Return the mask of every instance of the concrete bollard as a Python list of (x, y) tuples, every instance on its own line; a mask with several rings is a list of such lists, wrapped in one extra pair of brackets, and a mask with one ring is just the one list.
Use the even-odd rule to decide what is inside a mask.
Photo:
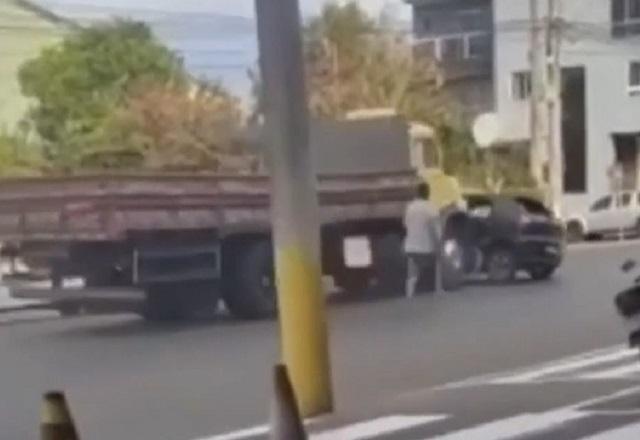
[(286, 366), (282, 365), (277, 365), (274, 369), (274, 378), (273, 376), (274, 388), (273, 399), (271, 407), (270, 433), (269, 440), (306, 440), (307, 437), (300, 414)]
[(41, 440), (80, 440), (72, 418), (64, 393), (56, 391), (45, 393), (43, 404), (41, 418)]

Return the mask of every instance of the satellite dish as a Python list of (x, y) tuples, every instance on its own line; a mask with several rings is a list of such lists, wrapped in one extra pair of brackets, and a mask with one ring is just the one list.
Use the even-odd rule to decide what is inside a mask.
[(473, 125), (473, 134), (476, 144), (481, 148), (488, 148), (494, 145), (498, 140), (500, 136), (500, 121), (498, 117), (495, 113), (486, 113), (477, 117)]

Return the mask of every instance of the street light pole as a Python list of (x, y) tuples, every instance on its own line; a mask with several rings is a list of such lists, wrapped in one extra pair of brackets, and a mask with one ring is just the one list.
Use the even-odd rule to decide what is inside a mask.
[(546, 44), (546, 84), (547, 114), (548, 118), (547, 125), (549, 169), (550, 198), (554, 214), (562, 216), (562, 201), (564, 189), (564, 157), (562, 143), (561, 123), (562, 107), (561, 95), (562, 91), (562, 70), (560, 60), (560, 55), (562, 35), (562, 26), (559, 16), (559, 0), (548, 0), (548, 13), (545, 36)]
[(319, 213), (315, 174), (313, 170), (309, 145), (309, 121), (305, 91), (299, 4), (297, 0), (255, 0), (258, 26), (258, 34), (265, 103), (265, 120), (271, 156), (272, 208), (273, 235), (280, 322), (282, 358), (288, 369), (302, 415), (311, 416), (331, 411), (333, 406), (331, 387), (327, 327), (320, 257)]
[(530, 18), (530, 42), (529, 57), (531, 77), (530, 106), (530, 134), (531, 140), (529, 157), (531, 174), (538, 188), (546, 187), (546, 183), (544, 179), (543, 165), (546, 154), (543, 148), (544, 123), (541, 110), (541, 103), (544, 103), (544, 70), (541, 64), (542, 57), (540, 52), (542, 48), (540, 35), (541, 31), (538, 0), (529, 0)]

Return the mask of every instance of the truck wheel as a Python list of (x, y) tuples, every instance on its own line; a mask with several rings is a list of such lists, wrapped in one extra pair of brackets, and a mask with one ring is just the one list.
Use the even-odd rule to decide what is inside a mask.
[(516, 266), (515, 256), (512, 250), (506, 246), (499, 246), (494, 248), (489, 253), (487, 260), (487, 273), (490, 281), (496, 283), (506, 283), (511, 281), (515, 278)]
[(335, 275), (335, 284), (348, 293), (359, 295), (365, 293), (369, 286), (371, 277), (370, 270), (366, 269), (343, 269), (340, 273)]
[(212, 310), (217, 306), (218, 296), (215, 286), (211, 282), (192, 281), (188, 282), (182, 282), (164, 283), (147, 287), (145, 304), (144, 302), (142, 309), (141, 314), (146, 320), (159, 322), (180, 321), (192, 318), (196, 313), (205, 311), (209, 309)]
[(229, 255), (225, 255), (229, 260), (229, 265), (223, 270), (224, 283), (223, 298), (228, 309), (233, 316), (243, 319), (261, 319), (275, 316), (277, 309), (276, 291), (273, 254), (271, 244), (268, 240), (256, 240), (252, 241), (246, 241), (233, 246)]
[(440, 270), (442, 287), (445, 291), (453, 291), (457, 290), (463, 285), (465, 280), (464, 255), (464, 250), (458, 241), (454, 239), (449, 239), (444, 241), (441, 251), (439, 270)]
[(375, 286), (371, 293), (377, 296), (381, 296), (402, 295), (404, 291), (404, 285), (406, 278), (407, 268), (406, 258), (403, 249), (403, 240), (401, 235), (396, 233), (389, 233), (384, 235), (372, 238), (374, 270), (373, 278), (375, 279)]
[(556, 269), (556, 267), (552, 266), (547, 266), (543, 265), (541, 266), (537, 266), (531, 267), (528, 271), (532, 279), (536, 281), (540, 281), (549, 279), (552, 276)]
[(61, 303), (56, 305), (57, 310), (62, 317), (71, 317), (79, 315), (82, 311), (80, 304), (74, 303)]

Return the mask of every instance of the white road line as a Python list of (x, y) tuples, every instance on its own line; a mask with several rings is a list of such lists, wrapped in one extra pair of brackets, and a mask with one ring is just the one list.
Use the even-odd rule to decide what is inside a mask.
[(570, 372), (589, 367), (610, 362), (618, 361), (639, 356), (636, 349), (623, 348), (607, 354), (595, 355), (588, 355), (563, 361), (559, 361), (540, 368), (523, 373), (490, 380), (489, 383), (495, 385), (508, 384), (529, 383), (540, 379), (546, 376)]
[[(625, 390), (583, 401), (564, 407), (554, 409), (536, 414), (525, 414), (497, 420), (470, 428), (457, 431), (441, 436), (431, 437), (424, 440), (502, 440), (520, 438), (550, 430), (579, 419), (590, 417), (592, 413), (584, 408), (614, 399), (620, 398), (640, 392), (640, 387), (633, 387)], [(638, 431), (633, 437), (617, 437), (613, 440), (629, 440), (638, 438)], [(602, 439), (609, 439), (609, 436)]]
[[(356, 423), (335, 429), (320, 432), (316, 434), (311, 434), (309, 439), (316, 440), (363, 440), (378, 436), (415, 428), (446, 419), (448, 416), (442, 415), (406, 416), (396, 415), (373, 419)], [(196, 439), (199, 440), (238, 440), (267, 435), (269, 432), (269, 425), (260, 425), (227, 433), (204, 438)], [(320, 420), (318, 419), (313, 419), (305, 422), (306, 426)]]
[[(451, 382), (437, 387), (434, 389), (453, 389), (465, 387), (492, 384), (497, 384), (502, 380), (509, 378), (525, 375), (528, 377), (531, 373), (552, 368), (555, 370), (558, 366), (568, 364), (573, 364), (577, 362), (582, 362), (587, 359), (594, 359), (601, 356), (619, 355), (623, 351), (629, 349), (624, 345), (617, 345), (610, 347), (604, 348), (586, 352), (571, 356), (565, 357), (547, 362), (540, 363), (536, 365), (519, 368), (472, 377), (455, 382)], [(405, 393), (404, 396), (410, 396), (425, 392), (424, 390)]]
[(584, 374), (577, 377), (578, 380), (598, 380), (619, 379), (623, 379), (627, 378), (632, 374), (640, 372), (640, 360), (636, 360), (633, 364), (626, 365), (608, 369), (602, 370), (597, 372)]
[(625, 426), (604, 432), (591, 436), (582, 438), (581, 440), (637, 440), (640, 436), (640, 423), (636, 423), (629, 425)]
[(401, 431), (423, 426), (446, 419), (448, 417), (444, 415), (410, 416), (403, 416), (395, 415), (357, 423), (333, 430), (321, 432), (310, 436), (311, 440), (361, 440), (370, 439), (379, 436), (392, 434)]
[(526, 414), (499, 420), (480, 425), (441, 436), (434, 437), (439, 440), (502, 440), (531, 435), (552, 429), (572, 421), (587, 417), (589, 414), (570, 409), (562, 409), (539, 414)]

